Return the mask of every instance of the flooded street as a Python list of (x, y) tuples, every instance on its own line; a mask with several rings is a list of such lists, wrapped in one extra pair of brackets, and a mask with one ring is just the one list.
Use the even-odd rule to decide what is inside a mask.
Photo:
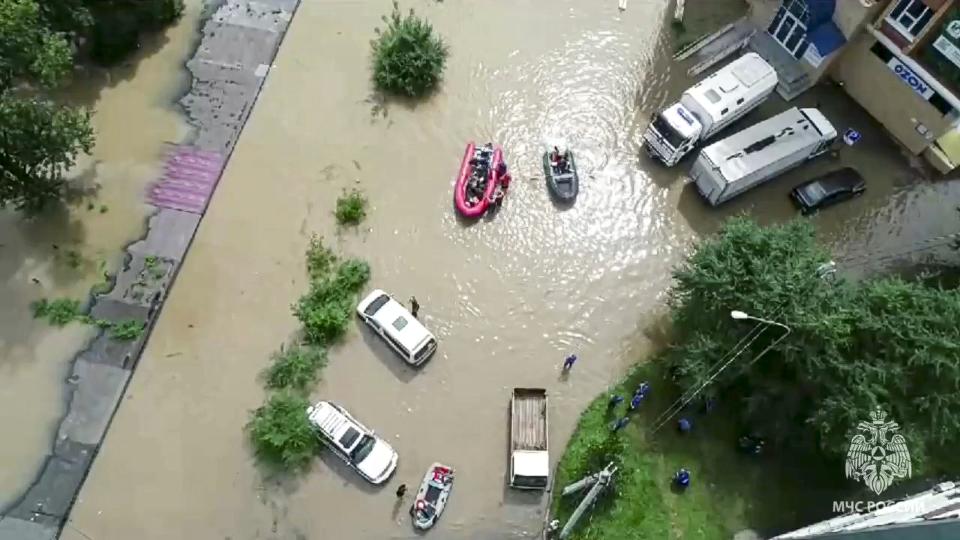
[(53, 208), (31, 220), (9, 210), (0, 211), (0, 375), (0, 430), (17, 435), (5, 437), (0, 453), (0, 509), (22, 494), (36, 474), (53, 443), (55, 427), (65, 408), (65, 383), (70, 361), (95, 332), (77, 323), (59, 330), (32, 318), (30, 303), (44, 297), (86, 299), (93, 284), (103, 281), (103, 272), (114, 272), (121, 262), (121, 248), (141, 235), (149, 208), (141, 202), (146, 184), (156, 178), (165, 143), (180, 141), (189, 131), (173, 103), (189, 79), (182, 65), (194, 47), (194, 36), (200, 16), (200, 0), (191, 0), (180, 22), (163, 34), (146, 39), (143, 50), (124, 65), (110, 70), (88, 68), (75, 74), (73, 82), (59, 97), (69, 103), (93, 109), (92, 125), (97, 141), (92, 155), (80, 158), (67, 205)]
[[(418, 538), (392, 492), (401, 482), (415, 487), (431, 462), (443, 461), (457, 468), (458, 477), (449, 506), (432, 535), (443, 540), (525, 538), (539, 532), (541, 495), (507, 490), (508, 399), (513, 386), (545, 386), (550, 393), (551, 459), (557, 460), (583, 406), (652, 348), (645, 332), (659, 319), (670, 270), (698, 237), (715, 231), (724, 218), (746, 210), (768, 224), (794, 216), (785, 193), (800, 179), (837, 165), (828, 158), (762, 187), (718, 210), (707, 207), (684, 181), (690, 160), (668, 171), (643, 156), (638, 143), (648, 116), (689, 86), (684, 67), (671, 65), (668, 0), (636, 2), (620, 13), (615, 2), (516, 0), (409, 2), (449, 41), (451, 54), (441, 91), (417, 106), (381, 101), (370, 94), (369, 42), (390, 2), (364, 1), (302, 2), (191, 249), (61, 538), (69, 539), (363, 539)], [(378, 340), (356, 325), (333, 351), (313, 399), (334, 399), (391, 442), (400, 454), (398, 473), (383, 489), (372, 488), (328, 454), (297, 479), (265, 479), (252, 456), (243, 427), (264, 398), (259, 377), (271, 354), (298, 330), (289, 306), (307, 287), (302, 256), (312, 233), (320, 233), (343, 253), (368, 260), (374, 272), (369, 287), (383, 288), (403, 300), (414, 294), (422, 305), (421, 318), (441, 339), (438, 354), (420, 370), (409, 369)], [(840, 161), (857, 165), (868, 179), (867, 195), (815, 218), (822, 236), (837, 249), (902, 243), (900, 216), (924, 215), (915, 205), (949, 205), (943, 191), (957, 193), (956, 185), (930, 185), (907, 167), (897, 149), (851, 101), (814, 91), (797, 102), (808, 107), (816, 100), (840, 129), (852, 124), (869, 134), (857, 147), (841, 150)], [(452, 207), (452, 182), (467, 140), (501, 142), (515, 179), (501, 213), (472, 225), (459, 222)], [(577, 204), (566, 211), (551, 204), (543, 182), (540, 157), (545, 139), (563, 136), (576, 151), (582, 182)], [(368, 195), (372, 211), (359, 230), (337, 231), (332, 213), (338, 193), (357, 186)], [(571, 351), (581, 357), (568, 379), (560, 376), (560, 363)], [(733, 129), (740, 128), (786, 105), (776, 100)], [(953, 227), (946, 214), (936, 227)]]

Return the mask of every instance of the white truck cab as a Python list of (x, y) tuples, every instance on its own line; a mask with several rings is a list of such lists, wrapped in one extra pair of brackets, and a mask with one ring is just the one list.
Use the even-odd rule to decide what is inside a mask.
[(673, 166), (699, 143), (706, 140), (758, 106), (773, 92), (777, 84), (777, 77), (775, 69), (757, 54), (751, 52), (742, 56), (685, 91), (679, 100), (654, 116), (644, 134), (644, 146), (649, 154), (669, 166)]

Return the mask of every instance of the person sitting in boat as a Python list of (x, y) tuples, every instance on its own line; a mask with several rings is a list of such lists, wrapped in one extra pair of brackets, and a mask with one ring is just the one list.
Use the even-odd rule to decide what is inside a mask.
[(500, 162), (497, 167), (497, 171), (500, 183), (500, 187), (505, 191), (509, 188), (509, 185), (512, 180), (510, 173), (509, 175), (507, 164), (504, 162)]
[(467, 202), (472, 206), (477, 204), (483, 196), (484, 192), (484, 186), (479, 177), (473, 176), (468, 183), (466, 192), (467, 198)]
[(568, 165), (566, 156), (566, 152), (561, 152), (557, 146), (554, 146), (553, 152), (551, 154), (551, 161), (554, 167), (561, 173), (567, 172)]

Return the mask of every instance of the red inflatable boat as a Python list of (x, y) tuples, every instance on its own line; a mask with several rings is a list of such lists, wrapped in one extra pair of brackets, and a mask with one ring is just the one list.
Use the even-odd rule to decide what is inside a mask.
[[(478, 147), (471, 141), (467, 145), (455, 185), (454, 200), (457, 211), (463, 216), (469, 218), (478, 218), (486, 212), (500, 180), (497, 170), (502, 160), (502, 150), (498, 145), (491, 148)], [(482, 188), (482, 197), (477, 192), (472, 195), (468, 193), (469, 182), (477, 166), (470, 163), (473, 158), (489, 163)]]

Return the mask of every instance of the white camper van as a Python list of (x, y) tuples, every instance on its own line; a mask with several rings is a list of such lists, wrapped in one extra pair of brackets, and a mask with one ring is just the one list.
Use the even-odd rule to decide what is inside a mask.
[(818, 109), (810, 108), (801, 109), (793, 108), (745, 129), (707, 147), (700, 152), (691, 170), (691, 177), (700, 193), (711, 205), (716, 206), (828, 150), (836, 140), (837, 133), (834, 127)]
[(777, 87), (777, 75), (775, 70), (757, 54), (751, 52), (742, 56), (685, 91), (679, 100), (656, 115), (648, 126), (644, 134), (644, 146), (649, 154), (669, 166), (673, 166), (700, 142), (706, 140), (761, 104)]

